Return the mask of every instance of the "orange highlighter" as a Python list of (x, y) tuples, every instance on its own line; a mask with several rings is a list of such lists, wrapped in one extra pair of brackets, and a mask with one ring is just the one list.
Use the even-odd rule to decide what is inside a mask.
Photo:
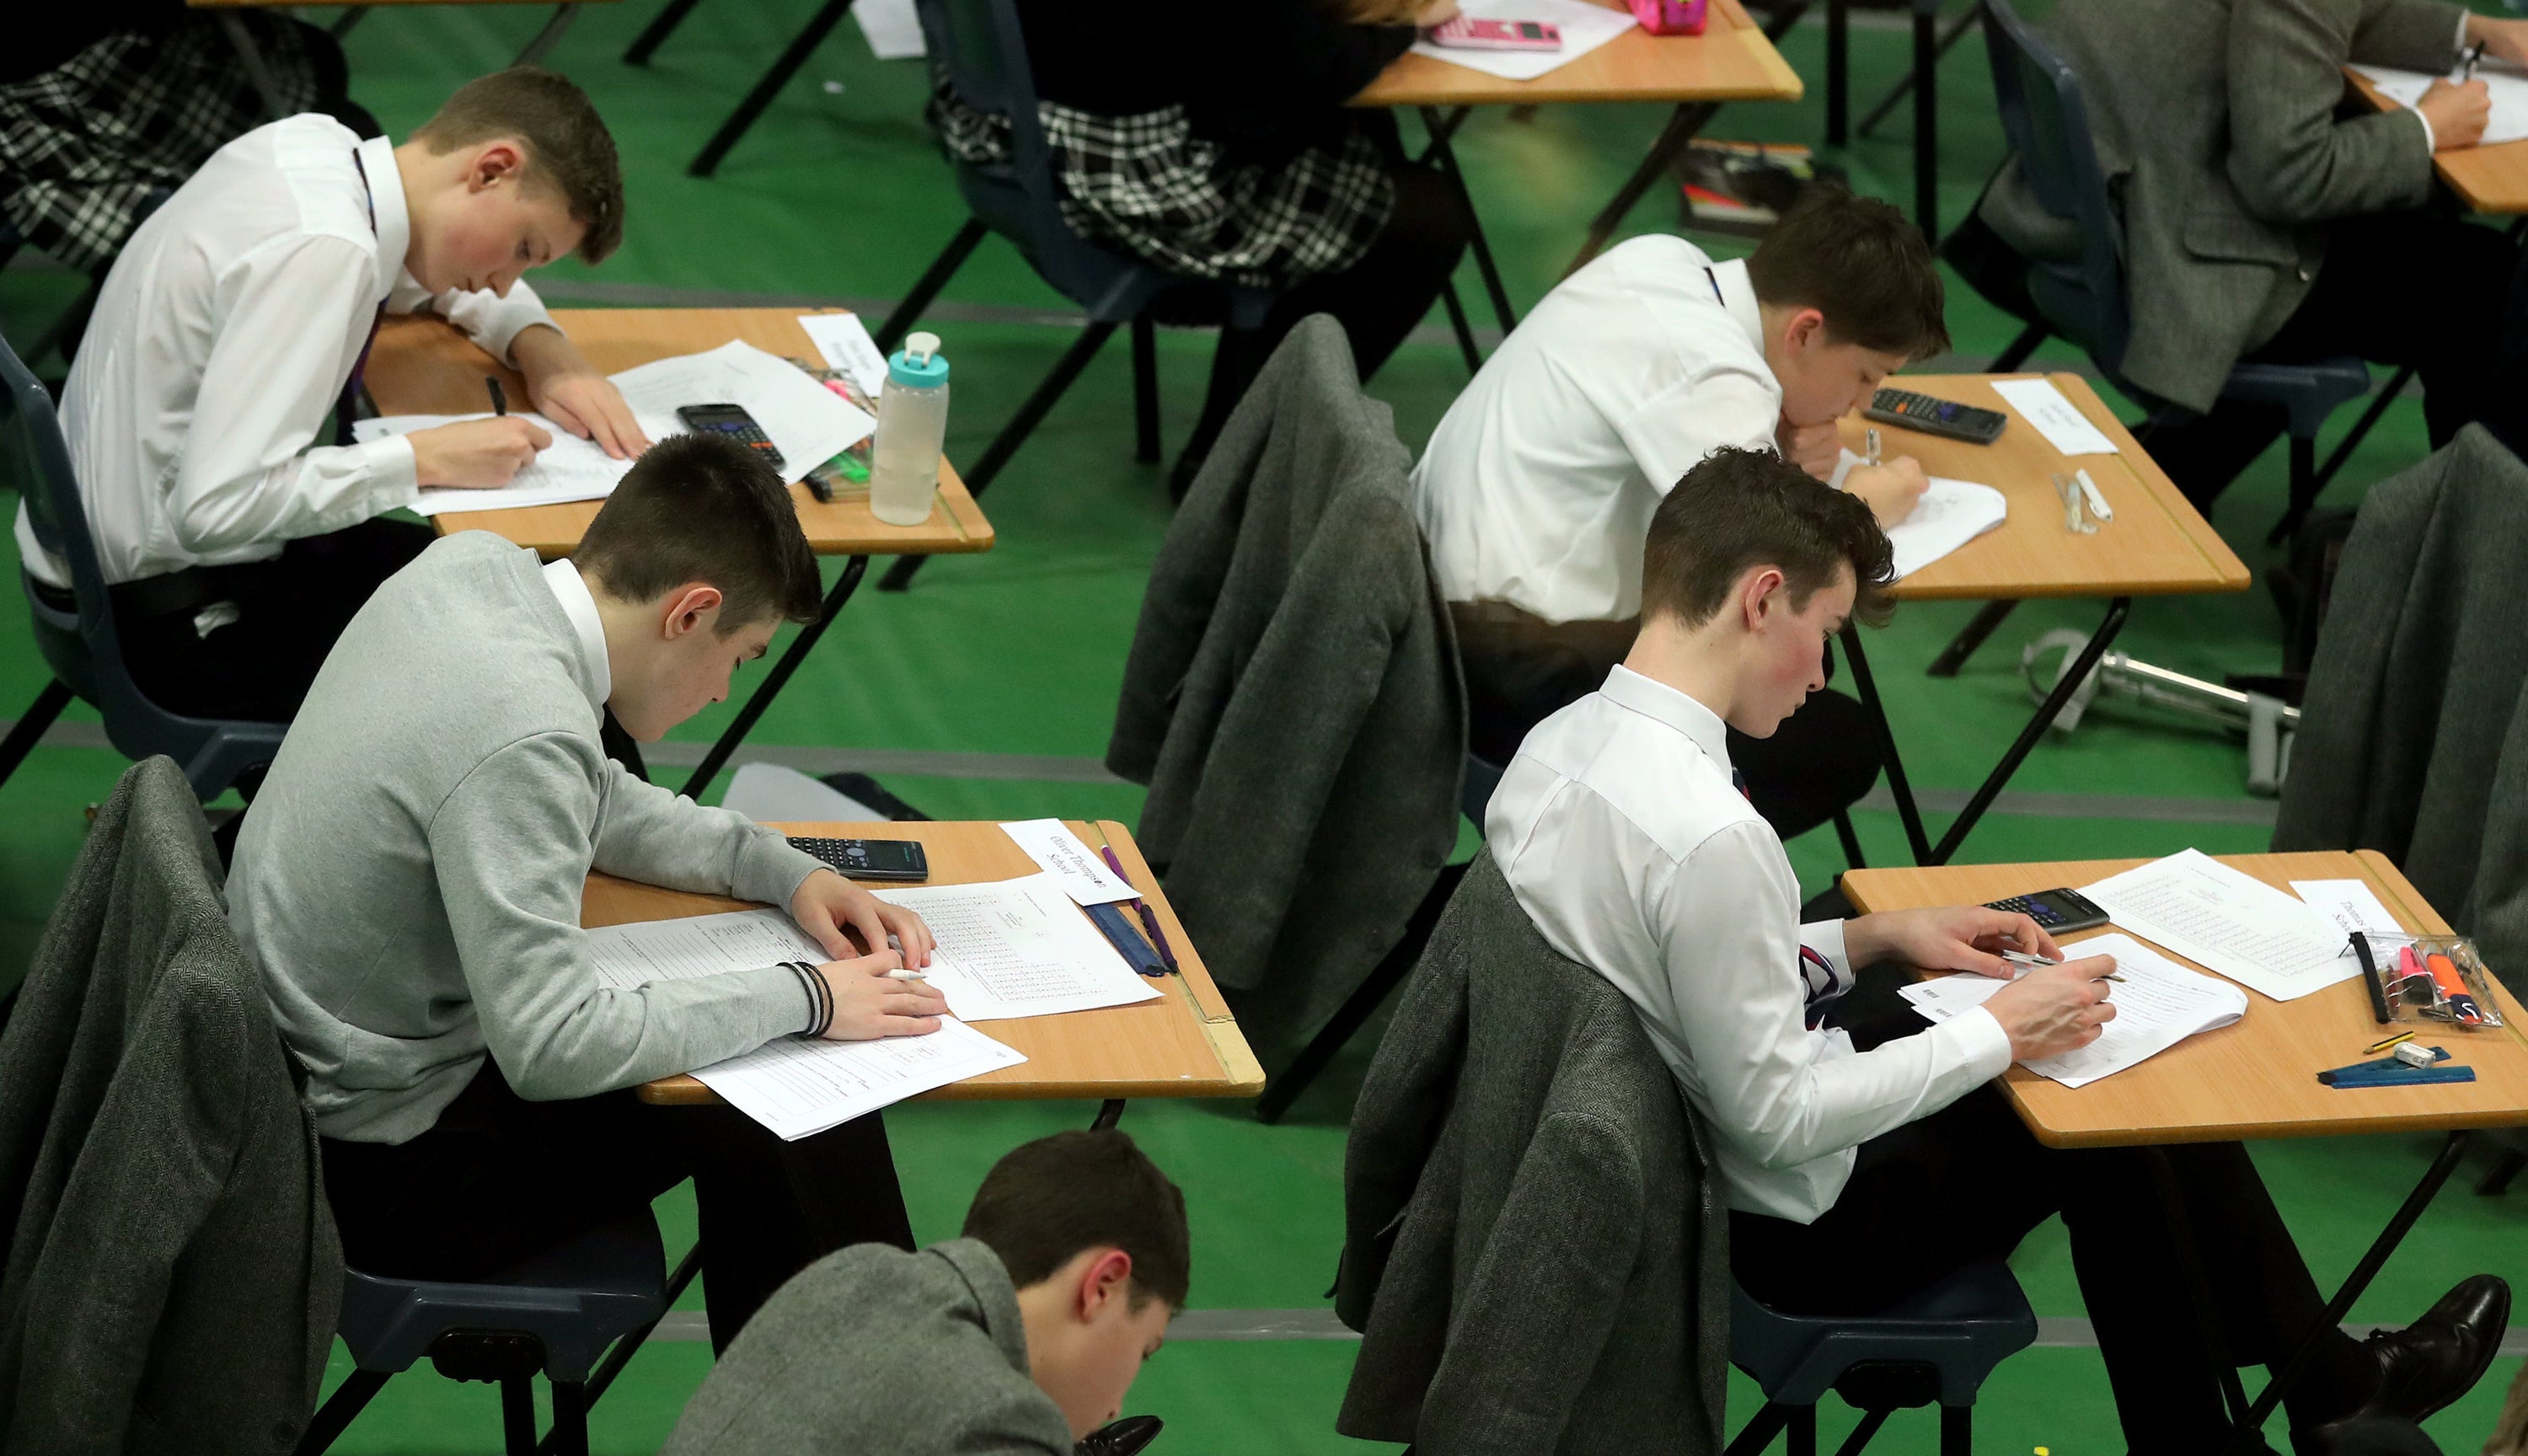
[(2446, 953), (2434, 952), (2418, 958), (2410, 946), (2401, 952), (2401, 958), (2410, 963), (2417, 961), (2423, 962), (2416, 969), (2427, 974), (2454, 1020), (2460, 1024), (2480, 1025), (2485, 1022), (2481, 1011), (2458, 972), (2453, 961)]

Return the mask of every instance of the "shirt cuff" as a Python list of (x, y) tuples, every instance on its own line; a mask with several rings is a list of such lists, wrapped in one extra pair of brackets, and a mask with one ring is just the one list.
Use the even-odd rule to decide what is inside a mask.
[(412, 505), (418, 499), (417, 458), (409, 437), (395, 435), (352, 447), (361, 451), (372, 485), (371, 515)]
[(2456, 26), (2452, 43), (2452, 56), (2461, 55), (2467, 47), (2467, 25), (2472, 16), (2462, 6), (2456, 20)]
[(1975, 1006), (1934, 1028), (1934, 1033), (1949, 1037), (1963, 1065), (1973, 1069), (1978, 1081), (2000, 1076), (2013, 1062), (2009, 1035), (1985, 1007)]
[(2427, 117), (2417, 108), (2411, 109), (2411, 113), (2421, 127), (2424, 142), (2427, 163), (2436, 156), (2437, 147), (2436, 136)]
[(532, 288), (522, 281), (512, 285), (505, 298), (487, 289), (470, 292), (449, 291), (439, 296), (434, 306), (488, 353), (514, 366), (510, 353), (514, 338), (528, 328), (540, 325), (559, 328)]
[(1800, 927), (1800, 940), (1802, 945), (1825, 958), (1835, 970), (1839, 979), (1848, 983), (1853, 977), (1853, 968), (1847, 952), (1844, 919), (1831, 919), (1805, 924)]

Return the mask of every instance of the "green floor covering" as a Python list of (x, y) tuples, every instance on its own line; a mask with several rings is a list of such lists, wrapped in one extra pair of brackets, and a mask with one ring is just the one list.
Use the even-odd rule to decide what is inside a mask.
[[(645, 73), (615, 59), (658, 0), (589, 6), (553, 60), (593, 91), (621, 142), (631, 190), (627, 242), (602, 270), (563, 263), (538, 280), (556, 302), (615, 302), (629, 285), (671, 298), (890, 299), (905, 289), (963, 217), (920, 120), (921, 67), (873, 62), (853, 26), (841, 26), (711, 182), (682, 170), (763, 59), (815, 8), (804, 0), (709, 0)], [(1000, 544), (988, 556), (937, 561), (909, 596), (862, 595), (755, 733), (758, 744), (1095, 757), (1101, 754), (1142, 583), (1168, 517), (1160, 468), (1132, 462), (1127, 356), (1120, 346), (1096, 363), (985, 498)], [(1364, 1038), (1280, 1128), (1258, 1127), (1242, 1107), (1135, 1103), (1125, 1122), (1186, 1188), (1195, 1225), (1197, 1308), (1320, 1307), (1340, 1237), (1342, 1124), (1369, 1052)], [(1560, 108), (1476, 117), (1458, 146), (1517, 305), (1534, 303), (1663, 121), (1663, 107)], [(1292, 1453), (1363, 1448), (1331, 1432), (1352, 1350), (1348, 1343), (1179, 1341), (1150, 1364), (1129, 1405), (1170, 1421), (1162, 1452)], [(1971, 606), (1909, 605), (1871, 647), (1915, 782), (1951, 792), (1973, 787), (2026, 719), (2017, 654), (2042, 629), (2095, 624), (2097, 602), (2027, 607), (1953, 683), (1921, 672)], [(2220, 738), (2113, 704), (2040, 747), (2013, 784), (2018, 791), (2245, 805), (2242, 749)], [(987, 242), (942, 300), (1003, 320), (941, 325), (957, 377), (948, 449), (970, 461), (1069, 340), (1069, 332), (992, 310), (1067, 310), (1001, 243)], [(79, 845), (81, 807), (106, 796), (123, 760), (105, 749), (47, 745), (0, 792), (0, 983), (17, 974)], [(355, 94), (400, 134), (463, 78), (502, 63), (543, 21), (536, 6), (386, 9), (348, 37)], [(2266, 1145), (2256, 1155), (2321, 1280), (2340, 1277), (2429, 1158), (2431, 1139), (2405, 1137)], [(945, 1236), (989, 1162), (1027, 1136), (1087, 1121), (1086, 1105), (922, 1105), (889, 1114), (920, 1234)], [(1978, 1450), (2084, 1456), (2123, 1449), (2094, 1349), (2028, 1351), (2000, 1368), (1980, 1403)], [(2527, 1275), (2528, 1196), (2479, 1201), (2459, 1187), (2444, 1197), (2354, 1316), (2401, 1323), (2466, 1272)], [(2248, 824), (2123, 816), (2099, 803), (2094, 819), (1994, 814), (1961, 858), (1999, 860), (2261, 849), (2266, 831)], [(2237, 597), (2139, 601), (2121, 645), (2144, 659), (2205, 676), (2276, 665), (2279, 622), (2261, 588)], [(450, 1454), (498, 1449), (497, 1400), (489, 1387), (449, 1384), (425, 1370), (395, 1381), (339, 1450)], [(902, 777), (889, 785), (939, 817), (1135, 816), (1138, 792), (1121, 785)], [(648, 1349), (595, 1416), (600, 1451), (654, 1451), (706, 1368), (707, 1346), (672, 1342)], [(1943, 215), (1961, 216), (2001, 153), (1979, 43), (1970, 39), (1942, 69)], [(1465, 378), (1453, 346), (1430, 332), (1373, 384), (1417, 448)], [(1802, 104), (1727, 108), (1710, 135), (1811, 142), (1821, 138), (1823, 33), (1814, 24), (1793, 31), (1784, 50), (1813, 89)], [(2223, 499), (2216, 521), (2260, 576), (2284, 485), (2279, 451)], [(2333, 493), (2345, 500), (2425, 451), (2417, 407), (2395, 405)], [(1160, 341), (1170, 448), (1190, 425), (1209, 354), (1206, 336), (1166, 332)], [(2048, 1225), (2015, 1261), (2041, 1316), (2082, 1313), (2058, 1225)], [(1901, 114), (1886, 136), (1841, 153), (1860, 186), (1911, 206), (1910, 145)], [(21, 338), (71, 291), (65, 277), (23, 265), (0, 274), (0, 324)], [(12, 591), (0, 606), (0, 714), (12, 714), (43, 682)], [(2477, 1449), (2517, 1361), (2508, 1359), (2431, 1429), (2452, 1453)], [(1959, 368), (1976, 367), (2015, 331), (1960, 287), (1949, 301)], [(1874, 97), (1904, 64), (1904, 36), (1883, 26), (1855, 32), (1856, 96)], [(1843, 863), (1829, 831), (1790, 846), (1805, 886), (1820, 888)], [(1900, 1416), (1872, 1450), (1931, 1452), (1933, 1421)], [(1873, 860), (1903, 859), (1893, 813), (1856, 815)], [(1672, 201), (1655, 194), (1630, 219), (1635, 231), (1674, 226)], [(689, 1198), (660, 1204), (674, 1245), (692, 1237)], [(708, 741), (726, 719), (722, 708), (675, 735)], [(2058, 344), (2040, 361), (2080, 368)]]

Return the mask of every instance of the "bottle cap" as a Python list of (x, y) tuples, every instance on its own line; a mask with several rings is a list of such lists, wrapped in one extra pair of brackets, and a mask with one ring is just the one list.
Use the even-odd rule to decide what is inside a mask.
[(950, 368), (948, 362), (938, 354), (940, 341), (936, 334), (918, 332), (907, 337), (904, 348), (890, 358), (888, 371), (890, 384), (922, 388), (937, 387), (948, 383)]

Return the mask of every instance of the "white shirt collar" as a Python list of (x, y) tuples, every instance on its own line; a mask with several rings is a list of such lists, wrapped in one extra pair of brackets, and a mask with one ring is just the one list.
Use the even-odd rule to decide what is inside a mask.
[(410, 242), (410, 223), (393, 140), (383, 136), (362, 141), (355, 149), (365, 177), (374, 213), (381, 276), (389, 291), (403, 275)]
[(611, 693), (610, 668), (602, 620), (589, 588), (573, 562), (565, 557), (543, 565), (542, 577), (574, 628), (580, 645), (583, 685), (588, 690), (592, 705), (602, 712)]
[(1761, 355), (1764, 346), (1764, 327), (1758, 299), (1744, 259), (1710, 264), (1709, 270), (1720, 295), (1720, 301), (1733, 320), (1737, 322)]
[(1681, 691), (1618, 664), (1612, 669), (1601, 692), (1609, 702), (1640, 713), (1675, 730), (1697, 746), (1725, 772), (1731, 771), (1724, 721), (1708, 706)]

